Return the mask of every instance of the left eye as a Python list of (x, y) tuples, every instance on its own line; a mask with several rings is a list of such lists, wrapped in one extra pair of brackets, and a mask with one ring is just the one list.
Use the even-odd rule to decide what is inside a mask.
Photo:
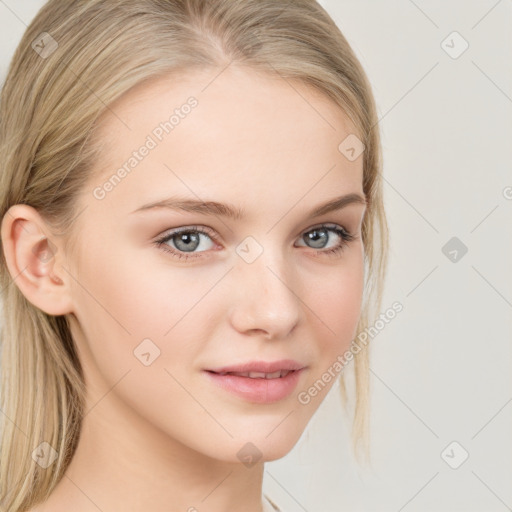
[[(158, 246), (175, 257), (188, 259), (198, 257), (193, 252), (204, 252), (214, 247), (214, 238), (213, 231), (199, 226), (193, 226), (191, 227), (179, 228), (165, 235), (161, 238), (155, 241)], [(321, 225), (305, 232), (299, 240), (312, 244), (308, 247), (315, 249), (317, 254), (332, 254), (340, 252), (348, 243), (356, 238), (344, 229), (336, 225), (333, 226)], [(340, 240), (332, 247), (325, 249), (332, 237), (332, 232)], [(206, 243), (202, 242), (202, 238), (207, 239)], [(172, 246), (168, 245), (170, 241)]]
[(332, 238), (328, 233), (334, 233), (342, 241), (335, 244), (335, 246), (329, 251), (319, 251), (322, 252), (330, 252), (337, 249), (341, 249), (348, 242), (354, 239), (354, 237), (344, 230), (336, 226), (328, 226), (322, 225), (306, 232), (300, 239), (313, 243), (312, 248), (317, 249), (319, 248), (324, 249), (328, 240)]

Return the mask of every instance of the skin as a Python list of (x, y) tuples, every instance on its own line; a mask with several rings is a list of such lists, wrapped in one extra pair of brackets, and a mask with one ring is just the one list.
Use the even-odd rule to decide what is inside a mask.
[[(222, 71), (193, 71), (177, 79), (167, 76), (130, 90), (103, 115), (98, 133), (106, 148), (79, 200), (81, 213), (73, 225), (80, 232), (74, 251), (64, 251), (63, 238), (55, 235), (36, 210), (26, 205), (14, 205), (3, 219), (1, 231), (8, 267), (18, 287), (33, 304), (52, 315), (69, 314), (88, 388), (87, 403), (79, 445), (66, 474), (47, 501), (32, 511), (194, 511), (223, 512), (227, 510), (262, 511), (261, 492), (264, 462), (281, 458), (293, 448), (335, 379), (305, 406), (296, 399), (299, 392), (308, 389), (349, 346), (356, 333), (362, 299), (364, 275), (364, 248), (359, 234), (366, 206), (356, 203), (313, 219), (306, 213), (319, 204), (348, 193), (362, 194), (362, 156), (350, 162), (337, 147), (354, 129), (343, 112), (329, 100), (305, 86), (233, 65)], [(256, 404), (231, 394), (209, 382), (202, 369), (254, 360), (272, 361), (292, 358), (306, 366), (294, 392), (287, 398), (271, 404)], [(146, 139), (153, 129), (192, 94), (200, 104), (101, 201), (93, 197), (93, 189), (103, 184)], [(238, 220), (161, 208), (131, 214), (140, 206), (175, 194), (233, 204), (245, 210), (247, 216)], [(215, 237), (203, 236), (192, 260), (176, 259), (153, 242), (171, 229), (192, 225), (210, 227)], [(342, 227), (356, 237), (337, 254), (321, 253), (344, 241), (330, 230), (324, 248), (306, 242), (302, 236), (323, 222)], [(134, 349), (147, 337), (160, 349), (160, 356), (147, 367), (134, 356)], [(250, 265), (236, 253), (237, 245), (251, 235), (264, 250)], [(250, 469), (242, 464), (236, 453), (249, 441), (262, 455)], [(40, 258), (46, 249), (43, 235), (57, 248), (53, 259)], [(176, 237), (166, 245), (177, 250)]]

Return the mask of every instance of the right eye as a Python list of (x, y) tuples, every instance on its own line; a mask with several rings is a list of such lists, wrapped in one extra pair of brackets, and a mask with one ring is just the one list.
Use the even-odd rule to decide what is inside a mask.
[[(158, 247), (169, 253), (174, 257), (181, 259), (186, 259), (198, 257), (193, 252), (205, 252), (213, 247), (212, 232), (204, 227), (196, 226), (188, 227), (179, 228), (167, 233), (162, 237), (155, 241)], [(201, 247), (203, 250), (197, 251), (195, 250)], [(212, 244), (204, 241), (209, 239)], [(168, 242), (172, 242), (172, 246), (169, 246)]]

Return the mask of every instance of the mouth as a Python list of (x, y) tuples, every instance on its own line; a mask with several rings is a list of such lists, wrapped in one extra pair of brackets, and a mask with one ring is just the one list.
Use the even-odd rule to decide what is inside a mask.
[(212, 373), (223, 376), (230, 375), (254, 379), (274, 379), (286, 377), (288, 374), (298, 370), (279, 370), (275, 372), (271, 373), (259, 372), (215, 372), (210, 370), (206, 370)]
[[(293, 365), (287, 364), (287, 368), (275, 369), (275, 364), (271, 371), (268, 371), (269, 363), (260, 364), (259, 370), (247, 370), (243, 368), (228, 369), (204, 370), (204, 374), (208, 377), (209, 381), (215, 384), (223, 390), (246, 401), (259, 404), (265, 404), (274, 403), (283, 400), (289, 396), (297, 386), (305, 367), (294, 362)], [(264, 365), (266, 364), (267, 371), (261, 371)], [(295, 366), (295, 369), (288, 367)]]
[(281, 377), (281, 373), (278, 376), (278, 372), (282, 372), (293, 371), (303, 369), (305, 365), (291, 359), (281, 359), (283, 360), (268, 361), (249, 361), (242, 363), (226, 366), (214, 368), (208, 368), (207, 371), (219, 374), (237, 374), (246, 377), (251, 375), (255, 378), (266, 378), (266, 375), (270, 375), (274, 378)]

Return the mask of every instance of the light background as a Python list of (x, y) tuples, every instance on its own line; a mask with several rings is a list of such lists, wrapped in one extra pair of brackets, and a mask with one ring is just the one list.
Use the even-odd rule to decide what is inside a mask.
[[(287, 512), (343, 512), (347, 511), (412, 512), (499, 512), (512, 509), (512, 285), (512, 187), (512, 72), (512, 0), (422, 0), (321, 0), (356, 52), (369, 77), (377, 101), (384, 152), (385, 199), (391, 232), (390, 264), (383, 311), (397, 300), (405, 307), (371, 342), (372, 428), (373, 470), (363, 470), (356, 465), (349, 448), (349, 426), (342, 413), (337, 386), (331, 391), (293, 451), (283, 459), (266, 464), (264, 489)], [(39, 0), (0, 0), (0, 79), (3, 83), (10, 58), (26, 27), (44, 2)], [(457, 31), (470, 46), (459, 57), (453, 58), (465, 42), (452, 32)], [(457, 261), (451, 261), (441, 250), (453, 236), (459, 240), (444, 251)], [(456, 470), (449, 466), (458, 465), (467, 451), (468, 457)], [(462, 256), (461, 243), (468, 249)]]

